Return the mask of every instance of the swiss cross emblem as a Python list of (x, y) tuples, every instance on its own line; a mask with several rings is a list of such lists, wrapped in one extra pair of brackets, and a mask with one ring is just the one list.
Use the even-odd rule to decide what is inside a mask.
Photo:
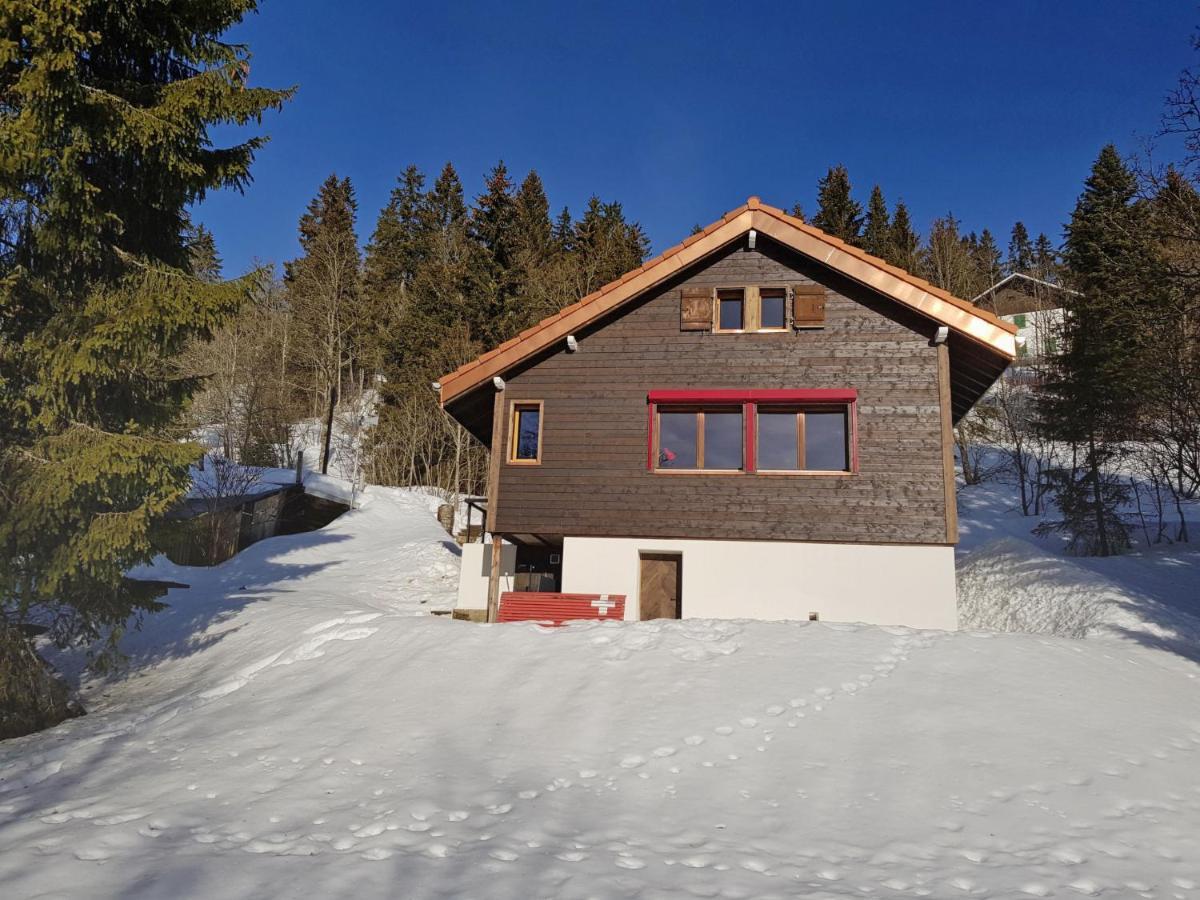
[(600, 617), (606, 616), (609, 610), (616, 606), (615, 601), (611, 600), (607, 594), (602, 594), (598, 599), (591, 601), (590, 605), (597, 609)]

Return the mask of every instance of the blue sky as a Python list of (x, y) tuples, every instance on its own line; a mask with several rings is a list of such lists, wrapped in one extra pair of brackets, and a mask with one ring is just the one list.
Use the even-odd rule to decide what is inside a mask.
[(229, 275), (243, 271), (256, 260), (281, 262), (297, 255), (296, 222), (321, 181), (332, 172), (351, 177), (359, 193), (359, 234), (365, 244), (397, 175), (412, 162), (433, 178), (448, 159), (454, 162), (471, 197), (480, 192), (485, 172), (502, 157), (518, 181), (530, 167), (539, 170), (555, 211), (565, 205), (578, 213), (591, 193), (624, 203), (628, 215), (645, 225), (657, 253), (756, 193), (773, 205), (813, 209), (817, 180), (832, 163), (845, 163), (862, 202), (877, 181), (891, 204), (903, 197), (923, 233), (935, 216), (951, 211), (970, 229), (992, 228), (1004, 246), (1015, 219), (1058, 239), (1091, 163), (1106, 141), (1130, 153), (1157, 129), (1163, 98), (1195, 55), (1188, 44), (1200, 11), (1186, 2), (956, 2), (556, 3), (391, 3), (378, 0), (263, 0), (261, 10), (230, 35), (252, 46), (254, 84), (300, 87), (296, 98), (262, 126), (272, 141), (259, 156), (248, 192), (213, 194), (195, 212), (214, 232)]

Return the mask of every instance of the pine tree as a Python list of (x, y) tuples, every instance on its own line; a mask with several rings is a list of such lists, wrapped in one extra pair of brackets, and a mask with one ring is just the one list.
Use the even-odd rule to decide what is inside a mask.
[(448, 162), (424, 200), (421, 227), (427, 254), (413, 281), (410, 301), (407, 305), (397, 340), (397, 348), (408, 378), (425, 387), (430, 379), (462, 363), (465, 359), (447, 359), (442, 352), (449, 346), (478, 348), (495, 344), (503, 326), (497, 314), (496, 293), (488, 251), (471, 236), (471, 218), (464, 199), (462, 184), (454, 167)]
[(394, 312), (402, 302), (403, 293), (411, 283), (426, 250), (421, 235), (421, 227), (425, 197), (424, 185), (425, 177), (416, 166), (410, 165), (399, 178), (389, 197), (388, 203), (381, 211), (371, 240), (367, 247), (363, 279), (363, 287), (376, 309), (390, 308), (394, 311), (387, 319), (394, 319)]
[[(795, 203), (790, 211), (791, 216), (803, 222), (807, 223), (806, 214), (801, 202)], [(696, 230), (702, 230), (698, 225)]]
[(813, 216), (812, 224), (828, 234), (857, 245), (863, 222), (862, 206), (852, 198), (850, 180), (846, 168), (840, 164), (829, 169), (825, 177), (820, 180), (818, 186), (818, 212)]
[(221, 281), (222, 264), (212, 232), (201, 224), (187, 230), (185, 238), (189, 251), (191, 271), (198, 278), (209, 283), (215, 283)]
[(986, 290), (1000, 280), (1002, 276), (1001, 251), (989, 229), (984, 228), (972, 249), (972, 253), (975, 266), (975, 283), (971, 286), (968, 298), (974, 297)]
[[(486, 180), (484, 193), (478, 197), (471, 215), (471, 235), (491, 256), (494, 277), (499, 281), (503, 280), (505, 275), (514, 266), (517, 216), (512, 182), (502, 159), (491, 171)], [(509, 285), (500, 285), (502, 294), (508, 289)]]
[(880, 186), (875, 185), (870, 196), (862, 235), (861, 246), (866, 252), (881, 258), (887, 258), (892, 237), (888, 208)]
[(512, 336), (576, 299), (568, 295), (564, 267), (565, 254), (561, 252), (553, 234), (548, 202), (540, 177), (532, 170), (524, 180), (515, 198), (514, 257), (511, 278), (515, 289), (505, 306), (504, 337)]
[(626, 222), (621, 203), (602, 203), (598, 197), (592, 196), (584, 213), (575, 226), (572, 252), (576, 260), (578, 295), (584, 296), (642, 264), (649, 252), (649, 241), (639, 224)]
[(1032, 264), (1031, 271), (1033, 276), (1044, 281), (1058, 282), (1059, 255), (1048, 237), (1040, 232), (1033, 245), (1032, 252)]
[(568, 253), (574, 250), (574, 240), (575, 226), (568, 207), (564, 207), (555, 220), (553, 228), (553, 239), (559, 252)]
[(112, 641), (133, 612), (156, 608), (153, 600), (122, 574), (154, 553), (152, 530), (185, 492), (198, 447), (177, 441), (175, 428), (198, 380), (181, 377), (172, 361), (186, 344), (209, 337), (248, 297), (261, 273), (215, 284), (197, 276), (187, 238), (187, 208), (213, 189), (245, 186), (260, 137), (227, 147), (212, 147), (212, 126), (249, 124), (287, 99), (288, 93), (248, 87), (249, 55), (245, 47), (223, 41), (221, 34), (257, 6), (254, 0), (223, 0), (186, 4), (133, 0), (117, 5), (64, 0), (8, 0), (0, 9), (0, 208), (5, 231), (0, 271), (0, 605), (9, 623), (38, 612), (60, 642), (109, 632)]
[(1137, 274), (1149, 252), (1143, 210), (1134, 201), (1137, 183), (1111, 144), (1101, 151), (1066, 229), (1064, 259), (1076, 294), (1068, 295), (1062, 331), (1063, 349), (1054, 359), (1041, 402), (1041, 424), (1048, 436), (1075, 447), (1077, 465), (1055, 492), (1062, 519), (1048, 527), (1067, 533), (1072, 550), (1081, 554), (1105, 556), (1120, 552), (1129, 544), (1128, 527), (1119, 513), (1128, 491), (1112, 471), (1125, 441), (1132, 438), (1139, 411), (1139, 374), (1137, 360), (1142, 293)]
[(903, 202), (899, 202), (896, 207), (891, 224), (888, 251), (884, 256), (886, 261), (915, 275), (920, 270), (920, 237), (913, 228), (907, 207)]
[(1022, 222), (1018, 221), (1014, 225), (1011, 233), (1006, 264), (1006, 274), (1029, 274), (1033, 266), (1033, 250), (1026, 227)]

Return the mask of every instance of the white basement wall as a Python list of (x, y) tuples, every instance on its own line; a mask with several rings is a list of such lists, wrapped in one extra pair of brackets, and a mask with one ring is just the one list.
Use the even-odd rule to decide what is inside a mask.
[[(492, 545), (489, 539), (486, 543), (470, 543), (462, 545), (462, 555), (456, 609), (486, 610), (490, 570)], [(500, 582), (500, 592), (512, 590), (513, 578), (515, 571), (516, 545), (503, 544), (501, 553)]]
[(814, 612), (822, 620), (952, 630), (957, 628), (956, 590), (953, 546), (893, 545), (707, 540), (674, 540), (567, 537), (564, 544), (562, 588), (564, 592), (625, 594), (627, 619), (639, 619), (639, 553), (680, 553), (682, 557), (682, 617), (687, 618), (746, 618), (766, 620), (805, 620)]

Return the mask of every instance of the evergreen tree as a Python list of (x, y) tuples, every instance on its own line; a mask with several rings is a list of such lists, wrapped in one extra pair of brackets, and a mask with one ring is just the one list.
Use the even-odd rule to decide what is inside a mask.
[(188, 231), (185, 238), (188, 246), (192, 273), (205, 282), (214, 283), (221, 281), (222, 264), (212, 232), (201, 224), (196, 226)]
[(495, 344), (503, 326), (497, 315), (495, 284), (492, 275), (492, 262), (486, 249), (471, 236), (471, 216), (464, 201), (462, 184), (453, 165), (447, 163), (423, 203), (421, 229), (426, 249), (424, 263), (416, 274), (397, 340), (398, 349), (409, 379), (425, 387), (430, 379), (462, 363), (465, 359), (444, 360), (441, 351), (448, 345), (476, 348)]
[(514, 246), (518, 257), (524, 260), (526, 266), (539, 266), (548, 262), (555, 252), (553, 229), (549, 213), (549, 205), (542, 182), (536, 171), (531, 170), (519, 188), (515, 200)]
[(255, 8), (255, 0), (220, 0), (185, 4), (130, 0), (119, 5), (78, 0), (8, 0), (0, 9), (0, 216), (5, 230), (0, 260), (0, 606), (5, 620), (17, 623), (37, 611), (59, 641), (94, 636), (111, 627), (112, 640), (131, 614), (157, 605), (122, 574), (153, 555), (152, 529), (184, 494), (198, 447), (177, 441), (175, 427), (199, 380), (180, 376), (173, 359), (190, 342), (211, 336), (249, 295), (260, 273), (216, 284), (197, 276), (187, 236), (187, 208), (213, 189), (245, 186), (261, 137), (223, 148), (211, 146), (212, 126), (249, 124), (285, 101), (288, 93), (248, 87), (248, 50), (222, 40), (222, 33)]
[(576, 223), (573, 238), (573, 254), (576, 260), (578, 295), (584, 296), (642, 264), (649, 252), (649, 241), (639, 224), (626, 222), (621, 203), (604, 203), (594, 195), (580, 220)]
[(791, 216), (803, 222), (807, 222), (806, 214), (801, 203), (795, 203), (790, 211)]
[(1128, 544), (1128, 529), (1119, 512), (1128, 491), (1111, 470), (1120, 455), (1123, 442), (1131, 439), (1139, 411), (1139, 379), (1137, 357), (1143, 285), (1138, 284), (1138, 271), (1149, 253), (1143, 211), (1135, 202), (1136, 181), (1111, 144), (1101, 151), (1066, 229), (1065, 262), (1076, 294), (1068, 296), (1062, 331), (1063, 350), (1055, 357), (1041, 403), (1041, 422), (1046, 434), (1075, 448), (1077, 465), (1058, 487), (1056, 497), (1063, 519), (1048, 526), (1068, 534), (1072, 549), (1082, 554), (1107, 556), (1122, 551)]
[(425, 199), (424, 183), (425, 177), (416, 166), (410, 165), (400, 177), (379, 217), (366, 253), (363, 281), (364, 290), (371, 299), (373, 307), (397, 307), (402, 301), (403, 293), (411, 283), (425, 253), (421, 230)]
[(863, 222), (862, 206), (852, 198), (850, 180), (846, 168), (840, 164), (829, 169), (825, 177), (820, 180), (818, 186), (818, 210), (812, 220), (812, 224), (828, 234), (854, 244), (858, 243)]
[(555, 245), (559, 252), (568, 253), (574, 250), (574, 240), (575, 226), (568, 208), (564, 206), (555, 221), (553, 228), (553, 237)]
[(1033, 244), (1032, 255), (1032, 275), (1044, 281), (1057, 282), (1059, 265), (1058, 254), (1050, 240), (1044, 233), (1040, 233)]
[(362, 326), (370, 320), (362, 300), (360, 258), (355, 225), (357, 205), (350, 179), (330, 174), (300, 220), (299, 233), (302, 256), (285, 265), (285, 282), (297, 329), (297, 350), (316, 376), (315, 395), (320, 398), (324, 419), (321, 473), (328, 472), (334, 415), (345, 376), (354, 382), (362, 345)]
[(875, 185), (872, 190), (867, 210), (861, 245), (866, 252), (881, 258), (887, 258), (892, 238), (888, 208), (880, 186)]
[(1000, 280), (1002, 276), (1001, 251), (994, 237), (988, 228), (984, 228), (980, 234), (972, 249), (975, 268), (976, 281), (971, 287), (968, 299), (983, 292)]
[(1007, 274), (1028, 274), (1033, 266), (1033, 250), (1026, 226), (1019, 221), (1014, 224), (1011, 234), (1006, 265)]
[(541, 180), (535, 171), (531, 171), (516, 194), (515, 207), (514, 244), (515, 254), (511, 276), (514, 290), (506, 305), (504, 329), (505, 337), (514, 335), (573, 301), (574, 297), (567, 296), (564, 266), (565, 257), (554, 238), (548, 203)]
[[(471, 235), (491, 256), (494, 277), (501, 281), (514, 264), (517, 215), (512, 183), (505, 165), (500, 160), (486, 178), (485, 191), (477, 200), (471, 216)], [(508, 285), (501, 285), (502, 293), (507, 289)]]
[(900, 201), (896, 207), (890, 229), (890, 238), (887, 252), (884, 256), (886, 261), (908, 272), (916, 274), (920, 268), (920, 238), (914, 229), (906, 205)]

